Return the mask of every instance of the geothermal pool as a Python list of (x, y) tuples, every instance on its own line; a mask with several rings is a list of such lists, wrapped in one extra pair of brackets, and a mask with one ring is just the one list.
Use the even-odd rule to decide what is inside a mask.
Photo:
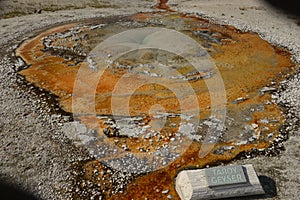
[[(74, 198), (92, 198), (102, 197), (106, 199), (178, 199), (174, 186), (174, 178), (180, 170), (190, 168), (201, 168), (229, 161), (244, 153), (271, 153), (270, 147), (276, 142), (285, 119), (282, 114), (282, 110), (276, 103), (276, 96), (272, 94), (278, 89), (280, 82), (293, 72), (293, 64), (287, 51), (274, 46), (263, 40), (255, 33), (241, 31), (231, 26), (222, 26), (197, 17), (170, 12), (155, 12), (89, 20), (52, 27), (23, 42), (17, 50), (17, 55), (23, 59), (28, 67), (18, 72), (36, 86), (56, 95), (60, 107), (65, 111), (74, 115), (75, 119), (83, 124), (85, 131), (80, 132), (81, 144), (87, 148), (93, 159), (77, 163), (74, 169), (78, 170), (74, 184)], [(204, 66), (201, 71), (196, 71), (184, 57), (173, 53), (155, 49), (133, 51), (118, 58), (107, 67), (95, 62), (96, 69), (102, 68), (103, 72), (95, 90), (91, 91), (89, 83), (94, 81), (97, 74), (89, 57), (98, 44), (110, 37), (122, 32), (144, 27), (160, 27), (177, 31), (195, 40), (202, 48), (204, 56), (209, 56), (216, 70)], [(205, 140), (208, 130), (217, 124), (217, 117), (213, 115), (211, 96), (207, 83), (219, 74), (223, 81), (226, 95), (226, 114), (224, 122), (208, 154), (199, 158), (199, 151), (206, 145)], [(194, 92), (183, 97), (186, 103), (189, 98), (196, 98), (198, 105), (197, 116), (182, 112), (178, 96), (173, 90), (163, 85), (169, 81), (174, 88), (181, 88), (178, 93), (183, 93), (189, 87)], [(114, 109), (122, 108), (124, 97), (130, 98), (127, 115), (114, 115)], [(112, 96), (117, 87), (125, 89), (134, 86), (134, 92), (120, 97)], [(137, 84), (137, 77), (143, 77), (153, 81), (143, 85)], [(80, 88), (74, 92), (76, 81), (81, 81)], [(84, 71), (86, 76), (77, 77), (80, 71)], [(186, 106), (187, 111), (193, 111), (193, 106)], [(87, 188), (93, 188), (93, 192), (85, 192)], [(91, 107), (88, 102), (92, 98), (94, 102)], [(117, 104), (112, 104), (113, 98), (117, 99)], [(74, 111), (74, 102), (79, 102), (76, 106)], [(119, 85), (120, 80), (126, 81)]]

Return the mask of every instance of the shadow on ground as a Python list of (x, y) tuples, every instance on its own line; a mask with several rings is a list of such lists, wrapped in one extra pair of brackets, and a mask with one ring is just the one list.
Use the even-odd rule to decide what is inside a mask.
[(0, 180), (0, 199), (7, 200), (40, 200), (33, 195), (26, 192), (24, 190), (18, 189), (16, 185), (11, 184), (6, 181)]
[(266, 2), (270, 4), (274, 7), (286, 13), (294, 15), (299, 17), (300, 19), (300, 6), (298, 1), (292, 0), (284, 0), (286, 1), (280, 0), (265, 0)]
[(269, 177), (265, 176), (260, 176), (258, 177), (263, 188), (266, 194), (262, 195), (252, 196), (244, 197), (226, 198), (222, 200), (246, 200), (261, 199), (265, 199), (275, 197), (277, 194), (277, 190), (276, 185), (274, 180)]

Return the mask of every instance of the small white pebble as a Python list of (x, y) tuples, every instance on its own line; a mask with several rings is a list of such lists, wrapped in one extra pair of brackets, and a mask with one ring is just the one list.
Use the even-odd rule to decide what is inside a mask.
[(167, 189), (165, 190), (164, 191), (163, 189), (162, 194), (166, 194), (170, 191)]

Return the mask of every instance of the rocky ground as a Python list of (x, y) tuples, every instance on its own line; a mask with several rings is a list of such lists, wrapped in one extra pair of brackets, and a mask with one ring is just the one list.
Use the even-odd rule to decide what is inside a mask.
[[(122, 15), (153, 10), (154, 1), (128, 1), (120, 3), (116, 0), (107, 2), (89, 1), (65, 1), (57, 7), (58, 1), (50, 1), (51, 3), (42, 3), (31, 0), (20, 0), (18, 1), (0, 1), (1, 10), (0, 31), (1, 56), (0, 65), (0, 149), (0, 178), (12, 182), (19, 187), (31, 192), (43, 199), (70, 199), (72, 186), (71, 173), (72, 164), (84, 159), (88, 159), (87, 152), (70, 141), (65, 135), (64, 123), (68, 123), (68, 118), (58, 114), (47, 102), (47, 97), (41, 96), (35, 91), (36, 95), (33, 95), (32, 90), (23, 90), (18, 82), (19, 78), (15, 70), (20, 63), (9, 58), (21, 39), (26, 39), (22, 35), (30, 36), (30, 32), (47, 27), (55, 24), (102, 16)], [(285, 47), (293, 53), (295, 61), (300, 62), (300, 34), (299, 18), (273, 9), (262, 1), (256, 0), (245, 1), (233, 0), (221, 0), (181, 1), (173, 0), (168, 3), (173, 10), (190, 13), (210, 19), (217, 23), (231, 24), (244, 31), (253, 31), (258, 33), (266, 40), (274, 44)], [(300, 161), (300, 142), (298, 129), (300, 112), (300, 89), (299, 85), (300, 75), (296, 74), (283, 83), (282, 90), (277, 95), (277, 102), (284, 106), (287, 119), (285, 128), (289, 134), (287, 140), (275, 147), (283, 150), (273, 157), (260, 156), (255, 158), (245, 155), (243, 160), (238, 159), (230, 163), (252, 163), (263, 181), (265, 181), (269, 187), (270, 194), (265, 196), (266, 199), (299, 199), (300, 173), (299, 167)], [(25, 8), (19, 13), (20, 7)]]

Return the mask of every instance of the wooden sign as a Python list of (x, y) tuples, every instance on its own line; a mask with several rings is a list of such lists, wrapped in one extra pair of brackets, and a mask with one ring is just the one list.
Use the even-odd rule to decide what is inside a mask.
[(219, 167), (213, 168), (209, 168), (205, 170), (206, 179), (209, 187), (213, 187), (225, 185), (229, 185), (245, 183), (247, 182), (243, 169), (243, 167), (238, 165), (237, 165), (233, 166)]
[(177, 175), (176, 180), (176, 190), (178, 194), (182, 200), (189, 200), (212, 199), (217, 199), (242, 196), (260, 195), (265, 193), (260, 183), (256, 173), (252, 165), (232, 165), (234, 166), (229, 166), (209, 168), (205, 169), (193, 170), (188, 170), (182, 171)]

